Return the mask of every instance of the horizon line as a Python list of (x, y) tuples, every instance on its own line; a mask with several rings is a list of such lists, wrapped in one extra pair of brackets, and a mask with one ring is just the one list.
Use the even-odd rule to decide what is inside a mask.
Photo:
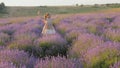
[(34, 6), (32, 7), (36, 6), (40, 7), (38, 6), (74, 6), (79, 5), (77, 6), (84, 5), (93, 5), (97, 4), (99, 5), (112, 4), (120, 4), (119, 2), (109, 3), (96, 3), (88, 4), (84, 4), (80, 3), (82, 4), (77, 3), (73, 4), (60, 4), (62, 5), (58, 4), (60, 5), (52, 4), (50, 4), (46, 5), (48, 4), (38, 5), (8, 5), (4, 2), (0, 2), (0, 3), (4, 3), (6, 7), (7, 6), (27, 6), (25, 7), (29, 6), (27, 7), (32, 6), (30, 7)]
[[(76, 6), (77, 4), (76, 2), (76, 4), (66, 5), (68, 4), (64, 5), (7, 5), (3, 2), (0, 2), (5, 4), (5, 6), (10, 7), (41, 7), (39, 6), (43, 7), (48, 6), (48, 7), (51, 6), (55, 7), (53, 6), (59, 6), (57, 7), (62, 6)], [(98, 5), (102, 5), (111, 4), (120, 4), (120, 3), (111, 3), (99, 4), (95, 3)], [(92, 6), (96, 4), (94, 4), (78, 4), (79, 7), (80, 5), (89, 6), (87, 5)]]

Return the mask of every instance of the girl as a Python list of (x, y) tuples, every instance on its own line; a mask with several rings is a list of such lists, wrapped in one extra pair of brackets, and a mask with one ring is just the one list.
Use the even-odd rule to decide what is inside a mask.
[(44, 35), (53, 34), (57, 33), (56, 32), (53, 26), (50, 14), (48, 12), (44, 17), (44, 24), (45, 24), (43, 28), (42, 33)]

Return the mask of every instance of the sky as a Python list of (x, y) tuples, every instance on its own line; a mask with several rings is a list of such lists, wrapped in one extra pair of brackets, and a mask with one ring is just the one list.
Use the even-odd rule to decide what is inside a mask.
[(6, 6), (55, 6), (68, 5), (73, 5), (77, 4), (81, 5), (82, 4), (86, 5), (99, 4), (113, 3), (120, 3), (120, 0), (0, 0), (0, 4), (2, 2), (4, 2)]

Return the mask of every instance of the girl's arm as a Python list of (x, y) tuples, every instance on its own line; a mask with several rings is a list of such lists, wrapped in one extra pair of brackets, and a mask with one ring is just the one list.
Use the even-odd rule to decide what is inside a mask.
[(46, 24), (46, 20), (42, 20), (44, 24)]
[(44, 20), (44, 24), (48, 23), (46, 22), (48, 21)]

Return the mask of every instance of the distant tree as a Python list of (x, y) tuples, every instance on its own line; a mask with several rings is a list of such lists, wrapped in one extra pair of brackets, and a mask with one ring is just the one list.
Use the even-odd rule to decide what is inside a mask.
[(81, 7), (84, 7), (83, 3), (82, 5), (81, 3)]
[(5, 5), (2, 1), (2, 3), (0, 3), (0, 12), (5, 12)]
[(80, 4), (76, 4), (77, 8), (79, 5)]
[(5, 8), (5, 5), (2, 1), (1, 6)]
[(5, 4), (3, 3), (4, 2), (0, 3), (0, 9), (4, 9), (5, 8)]
[(106, 4), (107, 7), (111, 6), (109, 5), (111, 4)]

